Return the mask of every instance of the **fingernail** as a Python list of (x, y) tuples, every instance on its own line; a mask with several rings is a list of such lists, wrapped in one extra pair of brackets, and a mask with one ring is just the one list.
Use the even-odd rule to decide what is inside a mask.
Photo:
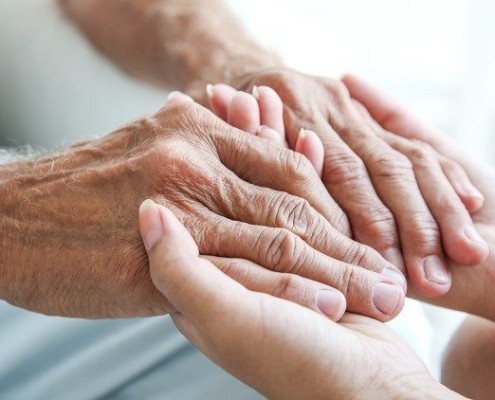
[(299, 132), (297, 140), (303, 140), (306, 136), (306, 130), (303, 128), (301, 128)]
[(212, 97), (213, 93), (213, 85), (209, 83), (206, 86), (206, 92), (208, 97)]
[(487, 243), (486, 242), (479, 234), (473, 226), (467, 225), (463, 230), (464, 235), (466, 236), (468, 240), (477, 244), (480, 244), (486, 247), (487, 247)]
[(373, 302), (376, 308), (381, 312), (387, 315), (393, 315), (403, 295), (402, 289), (397, 285), (384, 282), (380, 282), (375, 285), (373, 295)]
[(392, 280), (400, 285), (405, 293), (407, 293), (407, 282), (405, 276), (400, 272), (388, 267), (385, 267), (381, 272), (382, 275)]
[(405, 265), (402, 253), (399, 249), (395, 248), (391, 248), (383, 252), (383, 257), (389, 262), (395, 266), (400, 270), (404, 272), (405, 272)]
[(448, 284), (450, 279), (448, 273), (447, 268), (441, 259), (437, 256), (430, 256), (425, 258), (423, 263), (425, 275), (426, 279), (431, 282), (443, 285)]
[(335, 320), (342, 315), (345, 308), (345, 302), (344, 298), (342, 294), (336, 290), (322, 289), (317, 294), (317, 306), (320, 311), (327, 316), (333, 320)]
[(140, 206), (139, 211), (140, 219), (143, 219), (143, 223), (140, 226), (144, 244), (147, 251), (151, 250), (158, 241), (164, 234), (163, 225), (158, 207), (156, 203), (153, 200), (147, 199)]
[(259, 100), (259, 91), (257, 86), (253, 86), (252, 91), (253, 98), (254, 96), (256, 100)]

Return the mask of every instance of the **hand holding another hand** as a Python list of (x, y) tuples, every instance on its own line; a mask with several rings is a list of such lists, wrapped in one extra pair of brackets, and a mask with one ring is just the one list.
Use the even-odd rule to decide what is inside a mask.
[[(237, 87), (251, 91), (254, 86), (269, 86), (283, 99), (285, 130), (290, 148), (296, 148), (301, 128), (313, 131), (321, 138), (324, 148), (324, 163), (322, 171), (322, 180), (329, 192), (348, 217), (353, 236), (356, 240), (372, 247), (395, 265), (408, 273), (411, 284), (415, 290), (428, 297), (440, 296), (449, 290), (451, 281), (445, 255), (463, 265), (474, 265), (483, 261), (488, 255), (487, 245), (477, 234), (467, 210), (473, 212), (480, 208), (483, 200), (482, 196), (456, 162), (433, 152), (425, 152), (423, 148), (411, 142), (396, 147), (388, 143), (356, 106), (345, 85), (340, 81), (306, 75), (285, 68), (274, 68), (251, 74), (239, 81)], [(213, 104), (213, 109), (225, 119), (225, 111), (217, 104)], [(443, 206), (448, 199), (448, 210)]]
[(253, 138), (221, 121), (210, 112), (196, 103), (170, 105), (151, 117), (137, 121), (97, 141), (79, 144), (52, 156), (2, 166), (0, 196), (2, 200), (0, 256), (2, 298), (18, 306), (49, 314), (95, 318), (140, 316), (163, 314), (172, 310), (171, 306), (150, 282), (147, 256), (137, 228), (137, 206), (147, 197), (173, 210), (193, 235), (202, 254), (210, 256), (215, 264), (252, 290), (263, 291), (292, 300), (337, 320), (345, 306), (343, 297), (335, 289), (345, 294), (348, 310), (386, 321), (399, 313), (404, 301), (401, 274), (375, 251), (348, 238), (327, 221), (340, 219), (339, 212), (311, 164), (302, 156), (264, 139)]
[(337, 323), (299, 305), (261, 293), (251, 291), (229, 278), (204, 258), (200, 258), (197, 246), (191, 236), (171, 211), (150, 201), (145, 201), (140, 210), (140, 227), (150, 261), (151, 278), (158, 289), (167, 297), (178, 311), (171, 315), (179, 329), (203, 352), (218, 365), (271, 399), (358, 399), (411, 398), (448, 399), (460, 398), (436, 382), (419, 359), (403, 340), (383, 323), (363, 316), (347, 314)]
[[(477, 265), (471, 266), (450, 260), (448, 265), (452, 275), (452, 288), (444, 295), (435, 299), (426, 299), (417, 292), (415, 296), (438, 305), (456, 309), (481, 316), (488, 319), (495, 321), (495, 244), (495, 175), (495, 168), (491, 165), (484, 163), (457, 146), (452, 140), (427, 124), (403, 107), (399, 103), (357, 77), (349, 75), (344, 77), (343, 81), (349, 89), (351, 96), (368, 110), (371, 117), (375, 119), (380, 126), (384, 139), (392, 146), (402, 146), (404, 142), (412, 143), (421, 150), (419, 154), (429, 153), (436, 151), (455, 163), (448, 162), (446, 167), (451, 169), (453, 174), (466, 173), (471, 182), (478, 188), (484, 199), (483, 207), (472, 214), (475, 229), (488, 245), (488, 256)], [(454, 209), (448, 198), (442, 197), (438, 192), (439, 200), (446, 213), (454, 214)], [(461, 166), (463, 171), (459, 171), (457, 166)]]

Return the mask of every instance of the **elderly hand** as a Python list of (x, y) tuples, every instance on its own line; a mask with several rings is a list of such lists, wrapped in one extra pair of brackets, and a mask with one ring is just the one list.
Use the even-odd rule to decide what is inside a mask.
[[(435, 304), (457, 309), (484, 317), (495, 321), (495, 250), (495, 174), (495, 170), (492, 166), (482, 162), (455, 145), (449, 138), (423, 122), (417, 117), (375, 88), (355, 76), (348, 76), (343, 79), (353, 97), (365, 107), (377, 122), (373, 122), (382, 132), (383, 138), (393, 147), (411, 146), (418, 154), (428, 156), (433, 149), (459, 164), (446, 164), (453, 174), (463, 173), (456, 167), (460, 164), (470, 179), (481, 192), (484, 197), (483, 207), (472, 215), (476, 230), (489, 245), (489, 255), (484, 261), (475, 266), (467, 267), (463, 264), (450, 261), (449, 266), (452, 276), (452, 288), (446, 295), (433, 300), (427, 300)], [(444, 203), (443, 207), (446, 213), (454, 213), (455, 206), (448, 199), (440, 196), (439, 201)]]
[(162, 314), (171, 310), (170, 305), (156, 290), (150, 281), (147, 257), (137, 227), (137, 207), (144, 198), (151, 198), (173, 210), (194, 236), (202, 254), (213, 256), (216, 265), (253, 290), (264, 291), (292, 300), (335, 318), (340, 317), (329, 304), (343, 306), (344, 298), (329, 287), (337, 289), (347, 297), (347, 309), (382, 320), (388, 320), (397, 314), (403, 306), (404, 297), (401, 274), (373, 250), (354, 242), (337, 231), (328, 221), (338, 224), (342, 217), (310, 163), (302, 156), (263, 139), (250, 137), (225, 123), (196, 103), (170, 105), (152, 117), (135, 122), (97, 141), (80, 144), (53, 156), (3, 166), (0, 170), (1, 227), (0, 256), (0, 293), (2, 298), (16, 305), (43, 313), (89, 317), (123, 317)]
[[(348, 119), (347, 123), (365, 132), (357, 139), (351, 131), (348, 136), (361, 148), (360, 156), (365, 157), (373, 164), (369, 171), (376, 173), (375, 180), (360, 179), (359, 168), (341, 169), (349, 167), (344, 163), (350, 160), (361, 163), (344, 142), (333, 134), (331, 147), (325, 149), (313, 131), (302, 129), (292, 141), (293, 149), (307, 156), (324, 180), (329, 169), (328, 163), (337, 163), (330, 170), (330, 179), (350, 173), (350, 182), (343, 180), (344, 186), (330, 184), (329, 189), (349, 214), (352, 223), (354, 210), (358, 213), (358, 219), (354, 218), (353, 232), (356, 239), (373, 246), (396, 265), (403, 268), (402, 256), (398, 256), (398, 251), (383, 246), (379, 231), (369, 236), (371, 224), (359, 222), (361, 217), (369, 219), (378, 216), (375, 206), (384, 207), (380, 202), (391, 198), (397, 224), (403, 226), (407, 234), (396, 234), (393, 219), (394, 235), (388, 235), (389, 239), (401, 237), (401, 248), (411, 261), (407, 265), (407, 272), (413, 287), (424, 295), (431, 296), (437, 291), (444, 292), (450, 287), (450, 276), (448, 270), (439, 267), (435, 257), (428, 257), (424, 268), (419, 268), (423, 262), (416, 257), (426, 248), (434, 245), (441, 252), (441, 243), (428, 242), (428, 237), (437, 237), (439, 232), (432, 216), (438, 219), (448, 254), (459, 254), (466, 264), (473, 264), (486, 257), (487, 250), (486, 245), (476, 232), (467, 209), (474, 212), (481, 207), (483, 197), (455, 162), (432, 151), (425, 154), (412, 143), (405, 143), (400, 146), (390, 146), (376, 126), (365, 116), (348, 95), (341, 94), (340, 106), (326, 111)], [(290, 127), (294, 125), (290, 106), (285, 105), (286, 113), (284, 124), (283, 110), (284, 104), (276, 92), (268, 86), (253, 86), (253, 96), (226, 85), (208, 85), (207, 90), (211, 108), (219, 116), (234, 126), (259, 136), (267, 137), (283, 145), (291, 141)], [(323, 84), (328, 98), (337, 96), (335, 92), (342, 84), (336, 84), (334, 90), (330, 90), (332, 81), (307, 77), (303, 78), (292, 72), (291, 101), (305, 101), (304, 112), (298, 114), (298, 123), (322, 97), (313, 95), (321, 93)], [(324, 133), (332, 129), (323, 122), (306, 124)], [(412, 167), (407, 171), (394, 165), (392, 160), (401, 161)], [(420, 216), (433, 224), (415, 224), (416, 216)], [(295, 87), (308, 95), (301, 98), (296, 92), (292, 93)], [(344, 198), (348, 183), (353, 192)], [(243, 114), (251, 117), (238, 118), (239, 110), (245, 110)], [(307, 85), (314, 85), (311, 96), (307, 90)], [(448, 212), (444, 208), (447, 200), (451, 206)], [(282, 87), (280, 95), (287, 94), (287, 88)], [(381, 170), (381, 164), (388, 165), (389, 170)], [(385, 221), (380, 220), (375, 227), (383, 226)], [(423, 212), (425, 204), (429, 207), (424, 214), (413, 214)], [(375, 184), (378, 198), (370, 185)], [(401, 197), (390, 196), (394, 193), (399, 193)], [(358, 205), (363, 200), (366, 208)], [(339, 159), (332, 161), (338, 152)], [(433, 286), (426, 282), (435, 282)], [(404, 179), (399, 179), (402, 172)], [(345, 152), (344, 160), (340, 159)]]
[(152, 281), (179, 311), (172, 316), (177, 326), (199, 349), (220, 366), (271, 399), (353, 399), (418, 398), (439, 399), (460, 398), (436, 382), (419, 359), (403, 340), (384, 324), (362, 316), (346, 314), (338, 324), (312, 311), (287, 301), (248, 290), (225, 275), (204, 258), (198, 257), (198, 249), (193, 239), (171, 211), (148, 200), (140, 208), (140, 228), (149, 256)]
[[(443, 256), (442, 241), (448, 256), (459, 263), (474, 265), (486, 258), (488, 251), (486, 245), (476, 233), (460, 199), (456, 196), (451, 200), (456, 212), (446, 212), (437, 201), (436, 193), (449, 185), (449, 181), (437, 159), (431, 157), (423, 160), (426, 165), (423, 171), (440, 171), (442, 175), (436, 178), (442, 185), (419, 188), (415, 176), (416, 171), (410, 158), (414, 158), (414, 154), (404, 154), (394, 149), (378, 136), (356, 108), (345, 86), (339, 81), (306, 75), (291, 70), (279, 68), (266, 70), (246, 76), (236, 85), (240, 88), (250, 90), (255, 86), (265, 85), (272, 88), (281, 96), (284, 106), (285, 128), (290, 146), (294, 148), (301, 128), (312, 130), (320, 136), (325, 150), (325, 162), (323, 170), (323, 181), (329, 192), (348, 216), (355, 239), (376, 249), (387, 259), (400, 267), (405, 266), (413, 287), (426, 296), (438, 296), (448, 291), (451, 282), (449, 272)], [(480, 204), (479, 193), (471, 186), (467, 186), (468, 192), (457, 193), (475, 210)]]

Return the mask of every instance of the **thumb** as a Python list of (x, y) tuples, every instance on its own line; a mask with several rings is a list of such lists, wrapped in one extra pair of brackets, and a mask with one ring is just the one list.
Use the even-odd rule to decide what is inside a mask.
[(245, 288), (224, 274), (208, 261), (199, 257), (198, 247), (189, 233), (170, 210), (149, 200), (145, 200), (141, 205), (139, 211), (139, 227), (149, 259), (151, 279), (156, 287), (172, 304), (176, 309), (192, 322), (201, 324), (207, 316), (219, 311), (225, 305), (240, 297), (247, 292)]

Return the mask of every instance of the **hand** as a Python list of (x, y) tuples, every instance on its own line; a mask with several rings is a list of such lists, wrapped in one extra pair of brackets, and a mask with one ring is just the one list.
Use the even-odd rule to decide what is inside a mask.
[[(390, 146), (367, 116), (361, 116), (349, 97), (350, 108), (349, 119), (353, 118), (367, 129), (368, 136), (366, 147), (375, 153), (377, 146), (385, 149), (386, 154), (396, 153), (400, 157), (408, 156), (413, 172), (412, 183), (404, 186), (402, 181), (392, 179), (382, 194), (389, 196), (391, 192), (399, 190), (404, 198), (413, 198), (419, 192), (441, 224), (444, 243), (449, 254), (460, 254), (467, 264), (476, 263), (481, 258), (486, 257), (486, 245), (480, 237), (476, 238), (479, 248), (473, 250), (473, 237), (474, 227), (466, 208), (475, 211), (481, 207), (482, 196), (474, 187), (465, 174), (444, 172), (442, 165), (453, 162), (433, 152), (427, 157), (417, 157), (418, 152), (405, 146)], [(282, 145), (287, 146), (286, 138), (290, 141), (289, 125), (284, 121), (282, 100), (272, 88), (265, 86), (253, 86), (253, 95), (238, 91), (228, 85), (219, 84), (206, 86), (210, 105), (215, 113), (230, 124), (248, 132), (272, 139)], [(409, 277), (413, 287), (423, 294), (432, 296), (431, 286), (423, 284), (428, 281), (437, 283), (436, 289), (446, 290), (450, 285), (448, 271), (438, 267), (429, 256), (424, 268), (408, 268)], [(321, 177), (324, 165), (324, 147), (314, 132), (301, 128), (293, 145), (294, 150), (304, 154), (312, 163)], [(403, 267), (402, 256), (398, 257), (396, 251), (385, 250), (379, 245), (375, 248), (396, 265)], [(424, 231), (408, 232), (418, 241), (424, 240), (429, 231), (423, 226)], [(366, 237), (361, 236), (362, 222), (353, 227), (355, 238), (366, 241)], [(398, 214), (398, 223), (406, 223), (412, 214)], [(414, 241), (403, 241), (410, 248), (402, 249), (412, 256), (411, 249), (414, 245)], [(447, 213), (444, 209), (445, 197), (452, 205), (451, 212)], [(353, 200), (360, 200), (353, 193), (345, 199), (352, 205)], [(297, 87), (304, 91), (306, 82), (302, 81)], [(295, 83), (302, 80), (295, 74), (292, 78)], [(239, 110), (244, 111), (243, 118), (239, 118)], [(428, 225), (428, 229), (437, 229), (435, 225)], [(343, 193), (338, 189), (336, 194), (342, 197)], [(377, 246), (377, 242), (366, 242), (373, 246)], [(335, 152), (336, 146), (326, 151)], [(407, 229), (415, 225), (408, 222)], [(421, 248), (417, 248), (413, 251), (421, 253)], [(379, 179), (379, 185), (386, 180)], [(316, 98), (312, 95), (304, 98)], [(347, 112), (345, 108), (338, 112)], [(362, 215), (362, 206), (358, 213)], [(376, 235), (371, 238), (377, 241)], [(305, 78), (311, 82), (310, 76)], [(462, 168), (456, 167), (462, 173)]]
[(384, 324), (362, 316), (346, 314), (339, 324), (298, 305), (268, 295), (250, 291), (229, 278), (203, 258), (198, 257), (198, 249), (191, 236), (170, 210), (148, 201), (140, 209), (140, 228), (149, 256), (152, 281), (179, 311), (171, 316), (179, 328), (199, 349), (220, 366), (271, 399), (345, 399), (423, 398), (436, 399), (459, 398), (434, 381), (420, 360), (402, 339)]
[[(489, 255), (483, 262), (473, 267), (466, 267), (461, 264), (450, 261), (449, 266), (452, 276), (452, 288), (446, 295), (434, 300), (427, 300), (435, 304), (482, 316), (495, 321), (495, 261), (495, 185), (495, 169), (459, 148), (449, 138), (423, 122), (396, 102), (365, 82), (356, 77), (349, 75), (343, 79), (353, 98), (364, 106), (381, 127), (386, 138), (392, 145), (409, 146), (418, 154), (428, 154), (432, 148), (460, 165), (473, 183), (480, 191), (484, 198), (484, 203), (482, 208), (471, 216), (477, 232), (469, 233), (474, 237), (479, 233), (489, 246)], [(448, 163), (446, 166), (454, 176), (462, 173), (455, 164)], [(440, 198), (444, 203), (443, 207), (446, 212), (453, 213), (453, 206), (447, 199)]]
[[(346, 296), (348, 309), (386, 321), (397, 314), (403, 306), (404, 296), (402, 289), (390, 276), (402, 282), (400, 274), (374, 251), (349, 239), (334, 229), (327, 221), (339, 214), (314, 170), (304, 157), (274, 145), (269, 141), (251, 137), (231, 127), (197, 104), (188, 103), (168, 106), (152, 117), (135, 122), (98, 141), (77, 145), (59, 154), (33, 161), (6, 165), (0, 171), (1, 226), (0, 257), (0, 293), (2, 298), (16, 305), (44, 313), (95, 318), (155, 315), (170, 311), (170, 305), (156, 290), (150, 281), (147, 260), (137, 227), (137, 207), (144, 198), (152, 198), (173, 210), (193, 234), (202, 254), (216, 256), (215, 264), (252, 289), (272, 293), (324, 312), (327, 308), (318, 303), (320, 290), (334, 287)], [(342, 303), (342, 296), (333, 296), (336, 303)], [(256, 268), (253, 262), (267, 269)]]
[(410, 160), (392, 148), (372, 131), (355, 108), (345, 87), (341, 82), (305, 75), (285, 69), (272, 69), (249, 75), (237, 85), (244, 89), (262, 85), (270, 86), (278, 93), (284, 102), (286, 130), (290, 146), (294, 146), (301, 128), (309, 129), (321, 136), (325, 149), (325, 163), (323, 171), (323, 181), (331, 194), (349, 217), (355, 239), (376, 249), (387, 259), (400, 267), (405, 264), (413, 286), (426, 296), (439, 296), (450, 288), (450, 275), (443, 259), (440, 229), (446, 242), (454, 238), (454, 243), (444, 243), (448, 255), (459, 262), (474, 264), (483, 260), (488, 252), (486, 246), (464, 235), (464, 230), (472, 225), (472, 221), (461, 212), (465, 208), (457, 198), (457, 207), (462, 225), (453, 224), (447, 215), (438, 212), (439, 206), (424, 200), (434, 196), (424, 196), (418, 187)]

